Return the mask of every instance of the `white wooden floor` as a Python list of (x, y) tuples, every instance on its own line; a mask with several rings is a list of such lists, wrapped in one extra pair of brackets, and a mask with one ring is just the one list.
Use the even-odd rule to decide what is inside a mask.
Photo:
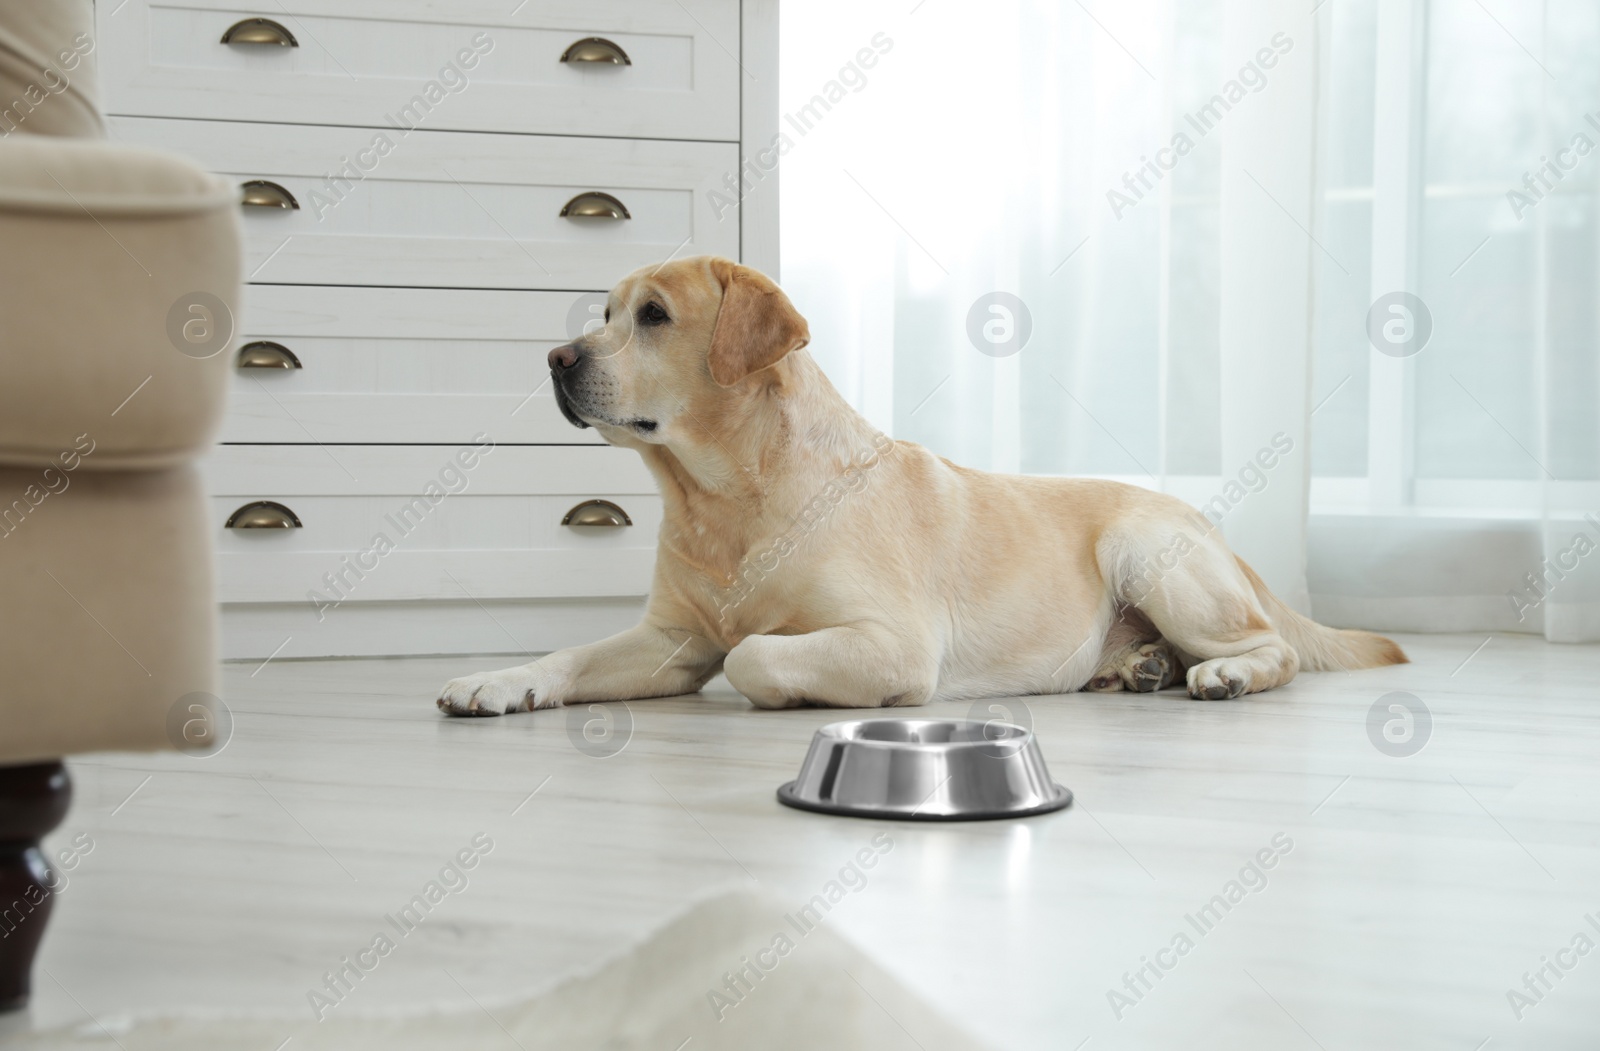
[[(772, 793), (796, 769), (814, 727), (843, 716), (827, 711), (756, 712), (719, 680), (704, 697), (633, 703), (627, 746), (605, 759), (584, 753), (568, 735), (569, 709), (483, 720), (446, 720), (432, 706), (436, 688), (449, 676), (511, 663), (502, 657), (229, 665), (226, 698), (237, 719), (231, 743), (216, 757), (106, 755), (72, 761), (78, 796), (53, 849), (86, 832), (94, 842), (58, 900), (32, 1015), (7, 1022), (10, 1032), (138, 1012), (235, 1011), (310, 1021), (306, 992), (359, 948), (459, 850), (487, 832), (495, 847), (437, 912), (335, 1010), (373, 1012), (424, 1002), (458, 1006), (530, 993), (625, 947), (716, 887), (756, 883), (799, 906), (886, 828), (893, 848), (826, 922), (977, 1035), (1000, 1048), (1540, 1050), (1600, 1048), (1600, 952), (1568, 952), (1580, 931), (1600, 945), (1600, 648), (1554, 646), (1516, 636), (1403, 638), (1415, 664), (1365, 673), (1305, 675), (1288, 688), (1238, 702), (1195, 703), (1178, 694), (1032, 698), (1025, 703), (1056, 777), (1078, 794), (1072, 809), (1028, 821), (959, 825), (870, 823), (782, 809)], [(1431, 736), (1414, 756), (1386, 755), (1368, 736), (1368, 710), (1391, 690), (1412, 693), (1431, 713)], [(1187, 921), (1276, 839), (1275, 867), (1216, 923)], [(1507, 995), (1549, 960), (1570, 963), (1519, 1017)], [(1123, 975), (1159, 958), (1173, 966), (1147, 969), (1117, 1016), (1107, 991), (1129, 995)], [(968, 705), (934, 705), (926, 712), (964, 716)], [(1167, 950), (1181, 933), (1193, 943), (1183, 956)]]

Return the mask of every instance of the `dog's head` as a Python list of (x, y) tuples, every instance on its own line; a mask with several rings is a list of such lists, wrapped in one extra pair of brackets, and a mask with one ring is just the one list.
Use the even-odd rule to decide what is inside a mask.
[(609, 443), (619, 445), (694, 443), (704, 437), (705, 421), (724, 418), (728, 406), (770, 380), (772, 366), (809, 341), (808, 326), (776, 284), (757, 271), (718, 257), (696, 257), (634, 271), (608, 294), (604, 326), (548, 353), (556, 400), (565, 417), (578, 427), (594, 426)]

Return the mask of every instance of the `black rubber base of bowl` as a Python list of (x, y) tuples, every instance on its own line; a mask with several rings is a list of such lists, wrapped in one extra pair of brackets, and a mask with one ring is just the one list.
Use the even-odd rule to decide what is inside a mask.
[(831, 804), (821, 804), (798, 798), (793, 793), (795, 782), (790, 781), (777, 789), (777, 798), (780, 803), (793, 808), (831, 815), (884, 820), (899, 820), (943, 822), (997, 820), (1035, 816), (1052, 812), (1065, 808), (1072, 802), (1073, 796), (1070, 790), (1058, 784), (1054, 786), (1057, 796), (1043, 804), (1030, 808), (1006, 811), (976, 811), (957, 814), (943, 814), (855, 808)]

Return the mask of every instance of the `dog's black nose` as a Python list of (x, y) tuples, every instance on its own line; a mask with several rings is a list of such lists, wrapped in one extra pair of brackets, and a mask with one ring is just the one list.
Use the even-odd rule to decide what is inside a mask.
[(579, 359), (578, 349), (570, 344), (555, 347), (550, 351), (548, 357), (548, 363), (550, 368), (555, 371), (567, 370), (577, 366)]

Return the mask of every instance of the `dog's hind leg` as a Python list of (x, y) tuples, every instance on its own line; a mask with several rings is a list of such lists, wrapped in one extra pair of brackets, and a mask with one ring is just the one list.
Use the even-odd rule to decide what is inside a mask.
[(1187, 666), (1186, 686), (1194, 699), (1225, 699), (1271, 689), (1291, 681), (1301, 666), (1297, 651), (1274, 628), (1244, 572), (1217, 532), (1198, 521), (1171, 522), (1175, 534), (1165, 537), (1148, 523), (1120, 532), (1109, 545), (1102, 541), (1101, 559), (1119, 589), (1120, 598), (1136, 606)]

